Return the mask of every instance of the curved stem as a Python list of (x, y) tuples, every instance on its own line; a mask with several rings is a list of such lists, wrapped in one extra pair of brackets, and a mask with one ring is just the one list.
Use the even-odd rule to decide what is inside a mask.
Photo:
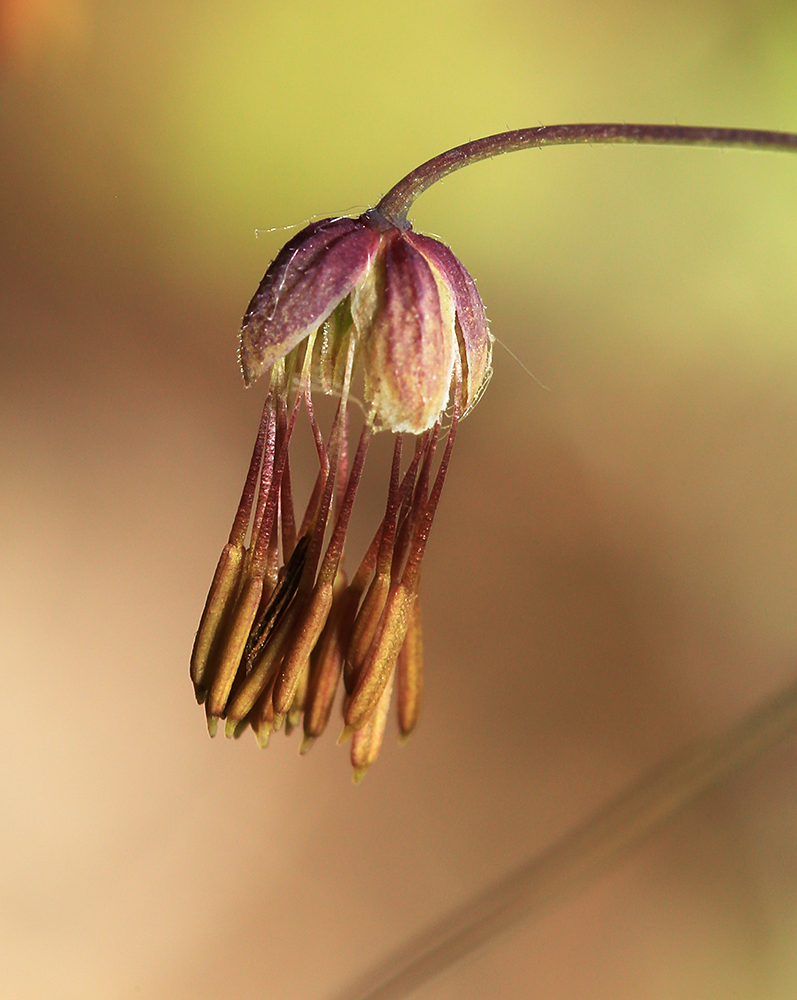
[(373, 211), (375, 215), (402, 229), (408, 229), (407, 215), (415, 199), (428, 188), (446, 176), (473, 163), (507, 153), (532, 148), (555, 145), (582, 143), (596, 144), (603, 143), (661, 144), (687, 146), (706, 146), (722, 148), (742, 148), (775, 151), (797, 151), (797, 134), (758, 130), (680, 126), (676, 125), (640, 125), (616, 123), (544, 126), (500, 133), (457, 146), (425, 162), (396, 184), (381, 200)]
[(534, 857), (401, 947), (359, 982), (337, 996), (337, 1000), (403, 1000), (432, 979), (516, 923), (537, 914), (589, 884), (617, 864), (688, 805), (797, 731), (797, 680), (774, 697), (749, 712), (740, 722), (723, 734), (691, 747), (674, 759), (644, 774), (639, 781)]

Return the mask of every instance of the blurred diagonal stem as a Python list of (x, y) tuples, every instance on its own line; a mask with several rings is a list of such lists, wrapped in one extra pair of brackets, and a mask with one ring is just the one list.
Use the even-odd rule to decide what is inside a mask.
[(374, 212), (392, 225), (408, 229), (407, 213), (419, 195), (446, 176), (473, 163), (511, 152), (547, 146), (569, 144), (651, 144), (797, 152), (797, 134), (771, 131), (743, 129), (614, 123), (572, 124), (548, 126), (504, 132), (462, 144), (434, 157), (417, 168), (400, 181), (381, 199)]
[(628, 856), (629, 852), (649, 838), (685, 807), (797, 731), (797, 680), (779, 694), (753, 710), (726, 733), (693, 746), (674, 759), (644, 774), (639, 781), (549, 847), (405, 944), (355, 984), (337, 996), (336, 1000), (402, 1000), (519, 921), (531, 918), (584, 887)]

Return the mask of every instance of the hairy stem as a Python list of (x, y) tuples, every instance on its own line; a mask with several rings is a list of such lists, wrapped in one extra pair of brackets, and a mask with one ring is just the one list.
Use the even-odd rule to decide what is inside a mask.
[(776, 151), (797, 151), (797, 134), (759, 130), (659, 125), (640, 125), (616, 123), (547, 126), (506, 132), (478, 139), (453, 148), (425, 162), (396, 184), (381, 200), (372, 212), (377, 217), (402, 229), (408, 229), (407, 215), (415, 199), (433, 184), (452, 173), (475, 162), (511, 152), (545, 146), (580, 143), (599, 144), (620, 143), (718, 147)]

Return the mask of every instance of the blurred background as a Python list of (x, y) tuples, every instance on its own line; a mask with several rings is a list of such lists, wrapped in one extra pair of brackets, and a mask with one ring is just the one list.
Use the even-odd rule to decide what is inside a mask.
[[(789, 156), (659, 148), (563, 148), (517, 154), (460, 172), (422, 197), (412, 213), (417, 230), (442, 236), (477, 279), (497, 339), (491, 389), (462, 428), (424, 566), (427, 690), (420, 726), (405, 748), (392, 737), (361, 787), (351, 785), (347, 750), (336, 746), (337, 722), (306, 758), (280, 734), (264, 754), (251, 738), (209, 741), (187, 674), (198, 615), (244, 479), (263, 391), (244, 391), (235, 363), (236, 331), (246, 304), (281, 243), (312, 217), (363, 211), (415, 165), (454, 144), (507, 128), (581, 121), (649, 121), (797, 130), (797, 10), (791, 2), (622, 3), (609, 0), (408, 0), (391, 2), (1, 0), (0, 5), (0, 316), (2, 354), (0, 671), (7, 705), (0, 740), (0, 950), (5, 996), (27, 1000), (201, 1000), (219, 995), (325, 1000), (427, 924), (548, 844), (656, 762), (729, 724), (793, 677), (797, 659), (797, 161)], [(788, 998), (797, 978), (797, 746), (784, 745), (705, 800), (588, 891), (519, 928), (424, 989), (423, 998)], [(375, 475), (358, 503), (376, 512), (386, 483)]]

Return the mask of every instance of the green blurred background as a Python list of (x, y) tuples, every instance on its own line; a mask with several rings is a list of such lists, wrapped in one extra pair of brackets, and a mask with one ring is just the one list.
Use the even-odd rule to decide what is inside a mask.
[[(203, 1000), (220, 994), (323, 1000), (430, 921), (553, 840), (657, 760), (726, 725), (793, 676), (797, 656), (797, 159), (720, 151), (577, 147), (516, 154), (455, 175), (422, 197), (413, 213), (416, 229), (442, 236), (477, 279), (497, 338), (548, 388), (544, 390), (498, 345), (491, 389), (463, 427), (424, 568), (428, 694), (419, 730), (405, 748), (389, 745), (361, 788), (350, 785), (347, 755), (330, 734), (304, 759), (281, 736), (264, 755), (251, 740), (209, 742), (186, 675), (193, 632), (243, 478), (263, 393), (243, 390), (235, 363), (235, 331), (244, 308), (277, 248), (309, 218), (362, 211), (414, 166), (450, 145), (507, 128), (580, 121), (648, 121), (797, 130), (797, 8), (791, 3), (568, 2), (554, 6), (507, 0), (309, 3), (0, 1), (0, 335), (2, 339), (0, 666), (7, 714), (0, 738), (0, 946), (5, 996), (27, 1000)], [(424, 998), (793, 998), (797, 979), (797, 748), (787, 745), (747, 771), (588, 892), (514, 932), (425, 990)], [(384, 499), (377, 477), (360, 502), (372, 513)]]

